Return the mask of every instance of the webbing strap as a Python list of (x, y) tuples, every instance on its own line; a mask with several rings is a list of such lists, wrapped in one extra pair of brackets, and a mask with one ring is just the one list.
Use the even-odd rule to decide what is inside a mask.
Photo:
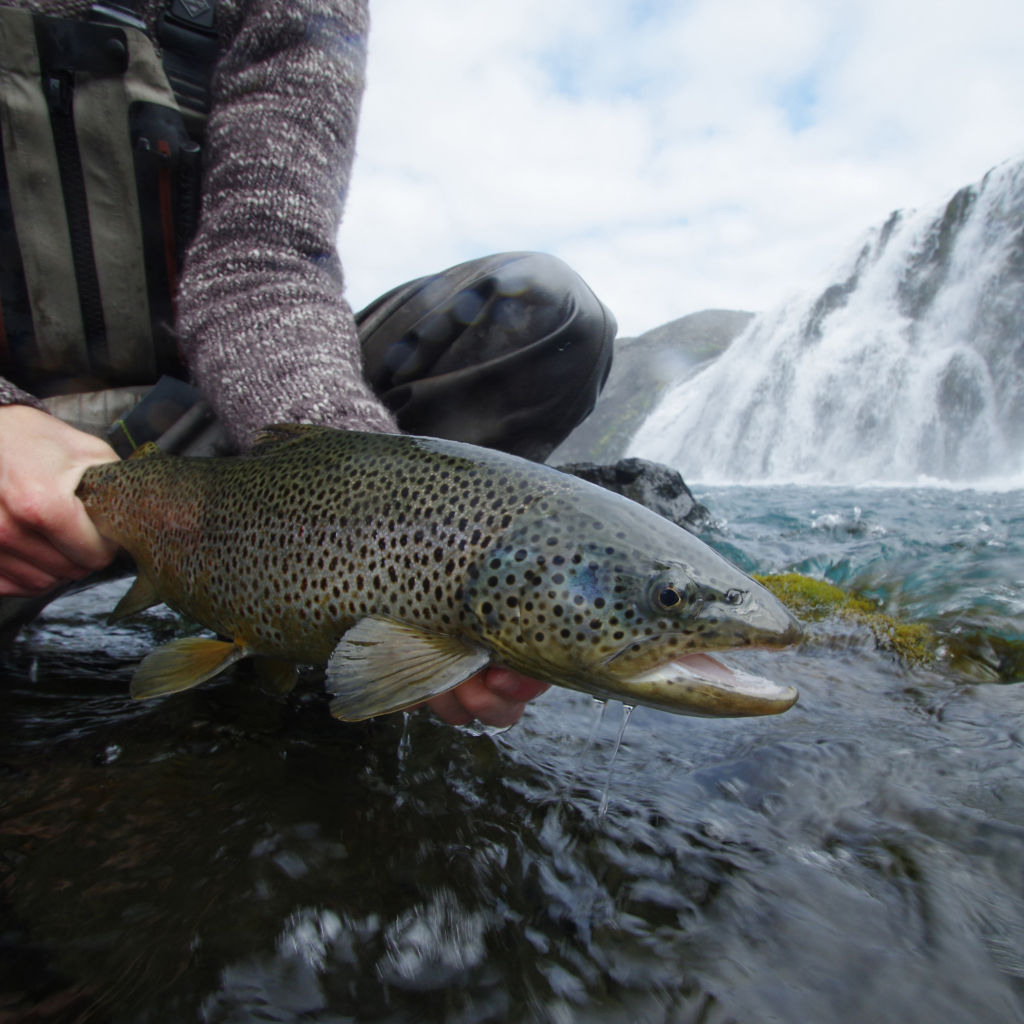
[(111, 370), (120, 375), (152, 377), (155, 373), (146, 278), (140, 240), (142, 232), (135, 190), (135, 180), (128, 121), (128, 99), (120, 77), (102, 77), (79, 71), (74, 96), (75, 129), (81, 151), (91, 157), (83, 162), (94, 262), (99, 283), (106, 334), (106, 354)]
[(108, 357), (113, 370), (147, 378), (156, 375), (144, 258), (140, 244), (142, 230), (135, 186), (135, 173), (129, 128), (129, 106), (137, 100), (177, 109), (175, 101), (159, 58), (148, 37), (139, 30), (122, 26), (128, 44), (129, 62), (125, 78), (111, 78), (79, 74), (75, 95), (75, 127), (81, 149), (91, 155), (85, 164), (87, 196), (95, 262), (100, 283), (107, 334)]
[(48, 105), (42, 89), (33, 17), (28, 11), (0, 7), (0, 118), (12, 210), (32, 312), (37, 347), (42, 365), (48, 370), (81, 373), (88, 371), (89, 361), (78, 296), (73, 257), (56, 152), (50, 125)]

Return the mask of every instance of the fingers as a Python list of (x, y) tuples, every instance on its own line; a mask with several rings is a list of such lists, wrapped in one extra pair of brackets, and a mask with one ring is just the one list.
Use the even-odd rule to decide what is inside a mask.
[(101, 536), (74, 492), (84, 470), (90, 465), (117, 460), (116, 453), (103, 441), (74, 429), (42, 411), (26, 406), (0, 407), (0, 596), (35, 596), (67, 580), (77, 579), (107, 564), (116, 552), (116, 545)]
[(504, 668), (490, 667), (475, 675), (455, 689), (430, 700), (429, 707), (445, 722), (456, 725), (465, 725), (475, 720), (492, 727), (503, 728), (513, 725), (521, 718), (527, 703), (547, 690), (547, 684)]
[(81, 504), (73, 496), (57, 491), (27, 504), (21, 502), (22, 494), (0, 503), (0, 596), (30, 596), (44, 592), (63, 582), (79, 578), (107, 564), (117, 548), (98, 533)]

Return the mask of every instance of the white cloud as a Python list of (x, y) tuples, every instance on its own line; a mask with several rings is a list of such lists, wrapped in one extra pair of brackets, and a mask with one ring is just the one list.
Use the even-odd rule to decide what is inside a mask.
[(462, 0), (377, 0), (372, 11), (369, 72), (354, 179), (340, 243), (355, 306), (410, 277), (496, 250), (524, 248), (552, 250), (575, 266), (616, 313), (624, 333), (635, 333), (705, 306), (766, 309), (838, 258), (860, 232), (898, 206), (929, 204), (1002, 160), (1024, 154), (1024, 64), (1014, 46), (1024, 35), (1024, 5), (1015, 0), (850, 0), (844, 4), (807, 0), (490, 0), (486, 5)]

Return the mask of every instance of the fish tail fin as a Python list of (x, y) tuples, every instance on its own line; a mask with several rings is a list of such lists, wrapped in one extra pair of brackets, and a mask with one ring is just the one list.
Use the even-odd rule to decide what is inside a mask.
[(131, 696), (137, 700), (182, 691), (193, 687), (215, 676), (248, 653), (245, 648), (235, 643), (200, 637), (186, 637), (171, 642), (158, 648), (147, 656), (139, 666), (131, 682)]

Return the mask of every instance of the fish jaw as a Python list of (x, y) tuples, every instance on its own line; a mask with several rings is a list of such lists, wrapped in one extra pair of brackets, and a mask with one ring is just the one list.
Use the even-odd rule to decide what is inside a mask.
[(680, 714), (699, 717), (753, 717), (780, 714), (797, 703), (798, 691), (792, 686), (778, 684), (771, 680), (727, 664), (705, 653), (694, 653), (679, 657), (650, 671), (629, 677), (614, 677), (605, 683), (609, 695), (626, 703), (636, 703)]

